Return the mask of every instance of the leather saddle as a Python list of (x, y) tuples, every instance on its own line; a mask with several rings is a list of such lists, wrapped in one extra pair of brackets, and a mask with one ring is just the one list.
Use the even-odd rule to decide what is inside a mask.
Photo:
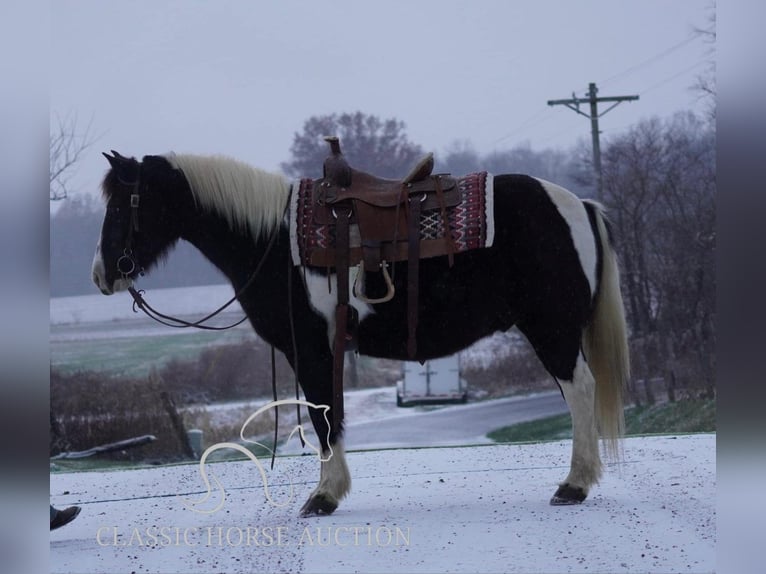
[[(395, 296), (395, 287), (387, 269), (388, 262), (407, 261), (407, 322), (408, 326), (407, 355), (414, 360), (417, 350), (419, 271), (419, 258), (447, 255), (451, 266), (455, 250), (446, 208), (460, 203), (457, 181), (448, 175), (433, 175), (434, 159), (431, 153), (419, 161), (407, 175), (399, 180), (384, 179), (351, 167), (341, 153), (339, 138), (327, 137), (331, 152), (323, 164), (323, 178), (315, 181), (311, 191), (314, 217), (316, 222), (327, 226), (331, 239), (326, 247), (313, 249), (305, 264), (335, 269), (337, 280), (337, 298), (333, 347), (333, 431), (338, 432), (343, 415), (343, 372), (345, 351), (355, 349), (358, 318), (356, 311), (349, 303), (350, 267), (360, 265), (354, 283), (354, 296), (371, 304), (384, 304)], [(387, 293), (382, 297), (373, 300), (365, 296), (363, 286), (358, 288), (359, 280), (368, 272), (381, 272), (387, 286)], [(421, 238), (421, 214), (435, 211), (441, 219), (441, 236)]]
[[(335, 269), (338, 277), (336, 320), (337, 338), (342, 331), (346, 350), (355, 347), (356, 316), (349, 304), (349, 268), (361, 264), (354, 281), (354, 296), (372, 305), (389, 302), (395, 296), (395, 288), (387, 268), (389, 263), (407, 260), (407, 313), (408, 331), (407, 352), (411, 359), (416, 356), (417, 344), (419, 262), (421, 258), (446, 255), (452, 265), (455, 248), (451, 233), (447, 209), (460, 204), (460, 195), (456, 179), (446, 174), (432, 174), (434, 163), (433, 154), (426, 155), (401, 179), (384, 179), (351, 167), (341, 153), (339, 138), (327, 137), (331, 152), (323, 164), (323, 177), (315, 181), (312, 190), (313, 213), (316, 222), (328, 226), (332, 238), (327, 247), (313, 249), (306, 264)], [(363, 281), (365, 273), (382, 273), (387, 287), (386, 295), (370, 299), (365, 295)], [(421, 220), (424, 214), (439, 231), (425, 236), (421, 233)], [(341, 342), (336, 340), (336, 351)]]
[[(416, 164), (404, 178), (398, 180), (381, 178), (351, 167), (340, 152), (338, 137), (327, 137), (332, 153), (324, 162), (322, 179), (315, 181), (312, 193), (315, 220), (323, 225), (336, 226), (340, 211), (348, 218), (350, 227), (349, 265), (353, 266), (362, 262), (367, 273), (385, 269), (384, 262), (406, 261), (415, 255), (417, 259), (454, 254), (447, 218), (446, 210), (459, 204), (460, 197), (456, 179), (444, 174), (432, 175), (434, 164), (433, 154), (429, 153)], [(420, 238), (420, 215), (435, 212), (442, 218), (442, 237)], [(337, 246), (312, 252), (309, 263), (316, 266), (337, 267)]]

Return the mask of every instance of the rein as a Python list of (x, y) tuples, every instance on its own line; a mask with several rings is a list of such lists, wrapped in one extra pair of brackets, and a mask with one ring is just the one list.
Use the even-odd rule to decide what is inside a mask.
[(146, 315), (157, 322), (169, 327), (178, 328), (197, 328), (203, 330), (214, 330), (212, 331), (226, 330), (237, 326), (243, 323), (247, 318), (246, 316), (234, 323), (224, 326), (214, 326), (204, 325), (204, 323), (224, 310), (236, 300), (239, 293), (214, 312), (195, 322), (189, 322), (179, 318), (163, 314), (149, 305), (143, 297), (145, 290), (137, 290), (131, 286), (128, 290), (134, 300), (133, 305), (134, 312), (138, 313), (138, 309), (142, 310)]
[[(279, 226), (276, 226), (270, 238), (265, 251), (252, 274), (241, 288), (237, 291), (233, 297), (213, 312), (195, 322), (191, 322), (159, 312), (146, 302), (143, 296), (145, 290), (137, 290), (131, 285), (128, 290), (133, 299), (133, 311), (138, 314), (138, 308), (145, 313), (151, 319), (166, 326), (176, 328), (195, 328), (203, 330), (220, 331), (229, 329), (238, 326), (246, 320), (247, 316), (234, 323), (224, 326), (214, 326), (204, 325), (204, 323), (216, 316), (235, 302), (252, 284), (258, 275), (274, 244), (279, 232)], [(128, 234), (122, 256), (118, 258), (117, 267), (125, 281), (129, 280), (129, 275), (136, 269), (137, 265), (133, 257), (132, 246), (133, 234), (140, 230), (139, 225), (138, 210), (140, 202), (140, 193), (141, 179), (139, 170), (139, 176), (133, 184), (134, 188), (130, 198), (131, 213)]]
[[(195, 328), (203, 330), (218, 331), (226, 330), (240, 325), (247, 319), (247, 315), (238, 321), (227, 326), (212, 326), (203, 324), (216, 316), (238, 300), (253, 283), (259, 274), (274, 245), (279, 234), (280, 227), (277, 225), (270, 237), (264, 252), (255, 269), (243, 286), (237, 291), (233, 297), (216, 310), (195, 322), (188, 321), (162, 313), (153, 308), (143, 297), (145, 290), (136, 290), (132, 285), (127, 288), (133, 299), (133, 311), (138, 314), (138, 308), (153, 320), (166, 326), (177, 328)], [(140, 232), (138, 213), (140, 201), (140, 171), (139, 176), (133, 184), (134, 188), (130, 198), (131, 213), (128, 233), (122, 255), (118, 258), (117, 268), (125, 281), (138, 266), (133, 256), (132, 246), (134, 233)], [(292, 266), (288, 255), (288, 290), (288, 311), (292, 344), (295, 379), (295, 397), (299, 400), (298, 352), (294, 321), (292, 295), (293, 291), (292, 280)], [(275, 347), (271, 344), (271, 374), (273, 397), (277, 402)], [(274, 468), (277, 444), (279, 407), (275, 405), (274, 447), (272, 451), (271, 467)], [(296, 404), (298, 423), (301, 426), (301, 417), (300, 406)], [(300, 439), (301, 445), (306, 446), (301, 433)], [(284, 209), (289, 211), (289, 198)]]
[(239, 325), (246, 320), (247, 316), (234, 323), (224, 326), (212, 326), (203, 324), (219, 314), (235, 302), (253, 283), (259, 274), (276, 241), (280, 227), (276, 227), (270, 238), (263, 255), (253, 272), (244, 285), (237, 291), (233, 297), (213, 312), (195, 322), (191, 322), (159, 312), (149, 305), (142, 296), (145, 291), (136, 289), (131, 286), (127, 288), (134, 300), (133, 305), (134, 312), (138, 312), (137, 308), (144, 312), (150, 318), (166, 326), (177, 328), (194, 328), (217, 331), (226, 330)]

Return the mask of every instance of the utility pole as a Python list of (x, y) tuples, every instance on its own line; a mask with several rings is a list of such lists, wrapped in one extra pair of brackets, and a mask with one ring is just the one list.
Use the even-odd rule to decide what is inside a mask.
[[(603, 181), (602, 174), (598, 119), (623, 101), (634, 101), (639, 99), (638, 95), (625, 96), (597, 97), (597, 88), (595, 83), (589, 83), (589, 88), (585, 98), (577, 98), (573, 92), (572, 99), (550, 100), (546, 103), (550, 106), (559, 105), (564, 105), (579, 114), (589, 118), (591, 122), (591, 127), (594, 168), (597, 180), (597, 197), (599, 201), (603, 201)], [(613, 104), (599, 114), (597, 106), (599, 102), (613, 102)], [(580, 110), (580, 104), (589, 104), (590, 113), (588, 114)]]

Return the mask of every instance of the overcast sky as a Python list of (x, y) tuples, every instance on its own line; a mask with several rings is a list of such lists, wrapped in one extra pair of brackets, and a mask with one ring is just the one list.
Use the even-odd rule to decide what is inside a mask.
[(528, 143), (534, 149), (570, 147), (582, 138), (589, 142), (590, 121), (563, 106), (547, 107), (546, 100), (584, 96), (589, 82), (597, 82), (600, 96), (639, 95), (640, 101), (622, 103), (600, 120), (604, 140), (643, 118), (689, 109), (704, 113), (704, 104), (691, 87), (711, 60), (711, 46), (693, 32), (709, 25), (713, 2), (702, 0), (649, 0), (618, 2), (611, 0), (508, 0), (331, 1), (186, 1), (104, 2), (100, 0), (59, 0), (51, 4), (50, 102), (52, 117), (73, 115), (99, 139), (80, 164), (72, 182), (76, 192), (96, 191), (107, 165), (99, 152), (110, 149), (136, 156), (170, 151), (227, 154), (274, 172), (288, 158), (293, 136), (310, 116), (357, 111), (405, 121), (408, 137), (428, 151), (443, 152), (457, 141), (466, 139), (480, 154)]

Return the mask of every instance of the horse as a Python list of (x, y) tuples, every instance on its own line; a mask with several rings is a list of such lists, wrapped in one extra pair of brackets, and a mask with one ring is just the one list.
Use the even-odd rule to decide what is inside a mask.
[[(547, 371), (555, 380), (571, 412), (573, 437), (570, 470), (549, 501), (554, 506), (582, 503), (602, 475), (599, 434), (607, 455), (619, 458), (623, 421), (623, 392), (629, 372), (626, 325), (612, 232), (602, 205), (581, 198), (553, 183), (523, 174), (489, 175), (494, 203), (494, 240), (491, 246), (455, 254), (451, 266), (441, 256), (420, 261), (416, 360), (423, 361), (456, 353), (484, 337), (516, 327), (524, 334)], [(110, 165), (101, 185), (106, 211), (92, 267), (92, 279), (105, 296), (130, 288), (140, 273), (149, 272), (181, 238), (192, 244), (228, 278), (247, 317), (257, 335), (283, 353), (295, 373), (306, 400), (317, 405), (333, 405), (333, 343), (337, 282), (333, 269), (303, 268), (292, 263), (288, 210), (289, 198), (294, 186), (286, 178), (228, 157), (182, 154), (146, 155), (140, 160), (113, 152), (104, 154)], [(318, 483), (299, 512), (303, 515), (331, 514), (350, 491), (351, 480), (343, 445), (342, 413), (330, 412), (330, 422), (314, 408), (309, 414), (324, 453)], [(408, 361), (406, 296), (373, 305), (352, 295), (349, 303), (358, 311), (357, 350), (362, 355)], [(391, 276), (398, 293), (407, 292), (407, 261), (393, 263)], [(367, 286), (375, 290), (374, 277)]]

